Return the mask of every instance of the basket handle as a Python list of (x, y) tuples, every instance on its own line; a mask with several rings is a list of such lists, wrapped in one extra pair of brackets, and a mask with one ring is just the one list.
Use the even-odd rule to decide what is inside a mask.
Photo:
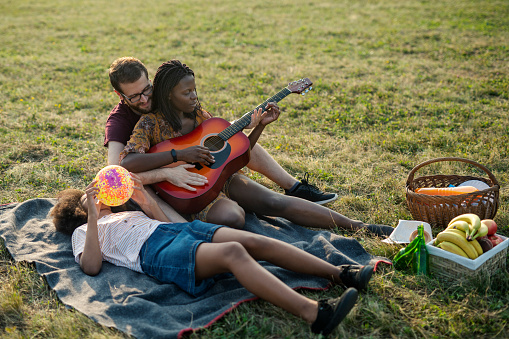
[(445, 157), (439, 158), (429, 160), (421, 163), (413, 168), (410, 172), (406, 183), (407, 188), (414, 179), (414, 175), (416, 171), (424, 166), (428, 165), (435, 162), (450, 161), (458, 161), (467, 163), (477, 167), (483, 170), (487, 174), (494, 185), (499, 186), (499, 184), (497, 180), (490, 170), (484, 166), (474, 161), (462, 158), (454, 157)]

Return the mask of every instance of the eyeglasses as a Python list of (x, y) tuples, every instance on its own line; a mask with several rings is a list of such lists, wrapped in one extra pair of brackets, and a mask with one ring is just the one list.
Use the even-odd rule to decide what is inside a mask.
[(141, 96), (143, 95), (147, 97), (148, 96), (153, 93), (153, 86), (154, 85), (150, 84), (140, 93), (135, 94), (128, 97), (122, 93), (121, 93), (123, 97), (132, 103), (135, 103), (141, 100)]

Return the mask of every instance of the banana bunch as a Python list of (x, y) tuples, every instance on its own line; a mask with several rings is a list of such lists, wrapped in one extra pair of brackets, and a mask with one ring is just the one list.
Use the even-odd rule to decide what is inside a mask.
[(451, 220), (446, 229), (438, 234), (435, 243), (436, 246), (450, 252), (467, 258), (474, 259), (483, 254), (482, 248), (476, 239), (478, 237), (487, 235), (488, 229), (486, 225), (482, 224), (480, 219), (476, 214), (467, 213), (459, 216)]
[(468, 241), (472, 241), (478, 237), (486, 236), (488, 233), (488, 226), (481, 222), (480, 217), (472, 213), (468, 213), (456, 217), (450, 221), (447, 228), (458, 229), (462, 230), (465, 234)]

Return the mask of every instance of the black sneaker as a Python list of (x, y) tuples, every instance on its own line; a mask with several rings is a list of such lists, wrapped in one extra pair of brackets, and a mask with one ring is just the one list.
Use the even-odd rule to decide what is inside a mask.
[(338, 267), (342, 270), (339, 275), (342, 283), (347, 287), (353, 287), (360, 291), (365, 291), (372, 276), (374, 269), (374, 267), (370, 265), (360, 266), (362, 265), (342, 265)]
[(333, 193), (325, 193), (319, 190), (316, 186), (309, 184), (308, 179), (310, 175), (306, 172), (304, 177), (298, 185), (291, 191), (285, 189), (285, 195), (293, 196), (304, 199), (321, 205), (335, 200), (337, 199), (337, 194)]
[(332, 332), (347, 315), (355, 305), (359, 294), (355, 288), (348, 288), (340, 298), (328, 300), (321, 300), (319, 301), (317, 317), (311, 326), (311, 331), (316, 334), (321, 334), (326, 336)]

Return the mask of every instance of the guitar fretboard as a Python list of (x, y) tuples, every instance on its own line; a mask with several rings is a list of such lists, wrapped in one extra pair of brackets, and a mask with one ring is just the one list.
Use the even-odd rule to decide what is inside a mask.
[(275, 95), (268, 99), (251, 111), (246, 113), (239, 119), (220, 133), (219, 132), (218, 136), (225, 141), (227, 140), (247, 126), (251, 121), (251, 116), (254, 112), (260, 108), (264, 111), (266, 106), (269, 102), (278, 102), (287, 96), (292, 93), (288, 88), (284, 88), (279, 92)]

